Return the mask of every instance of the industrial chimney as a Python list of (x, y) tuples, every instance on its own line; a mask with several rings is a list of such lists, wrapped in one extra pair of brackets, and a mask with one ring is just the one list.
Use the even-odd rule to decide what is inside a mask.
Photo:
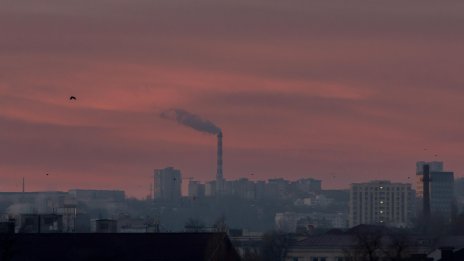
[(218, 194), (222, 194), (224, 185), (223, 168), (223, 158), (222, 143), (222, 139), (223, 135), (220, 131), (217, 136), (218, 140), (217, 149), (217, 166), (216, 181), (216, 185)]

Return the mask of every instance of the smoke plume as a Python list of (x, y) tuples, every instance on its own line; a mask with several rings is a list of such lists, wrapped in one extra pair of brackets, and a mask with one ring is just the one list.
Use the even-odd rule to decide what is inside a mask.
[(192, 128), (201, 132), (212, 134), (217, 134), (221, 132), (221, 129), (212, 122), (208, 120), (204, 119), (197, 115), (188, 112), (182, 109), (171, 109), (161, 112), (160, 116), (165, 119), (174, 120), (181, 124)]

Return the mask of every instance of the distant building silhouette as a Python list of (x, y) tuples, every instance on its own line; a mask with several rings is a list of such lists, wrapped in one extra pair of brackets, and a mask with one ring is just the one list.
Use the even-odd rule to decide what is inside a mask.
[(355, 183), (351, 185), (350, 193), (349, 214), (349, 223), (351, 227), (363, 224), (382, 224), (399, 227), (405, 227), (410, 225), (410, 219), (415, 215), (415, 201), (414, 192), (411, 188), (411, 184), (399, 183), (392, 183), (389, 181), (372, 181), (367, 183)]
[(215, 180), (211, 181), (210, 181), (205, 184), (205, 196), (210, 197), (215, 197), (217, 195), (216, 190), (216, 184), (217, 184)]
[(201, 184), (199, 181), (191, 180), (190, 179), (188, 186), (188, 194), (190, 198), (201, 198), (205, 196), (205, 184)]
[(226, 181), (225, 185), (224, 194), (236, 196), (245, 199), (252, 200), (256, 198), (255, 183), (245, 178), (241, 178), (241, 179), (229, 181)]
[[(236, 197), (248, 200), (271, 199), (287, 198), (292, 197), (303, 197), (321, 192), (321, 180), (309, 178), (301, 179), (294, 181), (290, 181), (282, 178), (270, 179), (267, 182), (262, 180), (255, 181), (247, 178), (241, 178), (234, 180), (223, 180), (223, 184), (222, 195)], [(206, 197), (214, 197), (219, 196), (217, 188), (218, 184), (217, 180), (213, 180), (202, 184), (200, 182), (191, 180), (189, 184), (189, 197), (200, 197), (204, 195)]]
[(291, 212), (284, 212), (276, 213), (275, 217), (275, 221), (276, 229), (281, 232), (290, 233), (298, 233), (296, 232), (310, 233), (311, 229), (323, 227), (321, 228), (347, 228), (348, 224), (347, 220), (348, 220), (346, 213), (326, 213), (316, 212), (312, 211), (312, 212), (301, 213)]
[[(301, 179), (294, 181), (290, 181), (282, 178), (270, 179), (267, 182), (262, 180), (255, 181), (247, 178), (241, 178), (234, 180), (223, 180), (222, 196), (231, 196), (248, 200), (272, 199), (271, 200), (282, 198), (303, 197), (320, 193), (321, 191), (321, 180), (309, 178)], [(190, 197), (215, 197), (220, 196), (217, 189), (218, 181), (214, 180), (201, 184), (200, 182), (191, 180), (188, 187)]]
[(172, 167), (168, 167), (163, 169), (156, 169), (154, 173), (154, 199), (157, 200), (175, 201), (181, 199), (181, 188), (182, 178), (180, 170), (176, 169)]
[(118, 202), (123, 202), (125, 199), (125, 192), (121, 190), (104, 190), (84, 189), (73, 189), (68, 191), (69, 195), (73, 196), (76, 200), (82, 202), (99, 201), (103, 203)]
[(444, 163), (440, 161), (424, 162), (426, 161), (419, 161), (417, 162), (416, 163), (416, 173), (418, 173), (422, 172), (424, 165), (429, 165), (429, 170), (435, 172), (439, 172), (444, 170)]
[[(421, 161), (416, 163), (416, 195), (418, 199), (418, 202), (423, 202), (423, 194), (424, 190), (423, 183), (423, 166), (428, 163), (429, 167), (429, 184), (430, 206), (431, 215), (439, 215), (445, 218), (450, 218), (454, 202), (455, 202), (454, 195), (454, 173), (449, 171), (444, 171), (444, 166), (443, 162), (425, 162)], [(421, 212), (423, 208), (423, 204), (419, 204)]]
[(117, 233), (117, 222), (116, 220), (108, 219), (97, 219), (99, 220), (95, 220), (95, 232), (98, 233)]
[(63, 228), (62, 217), (61, 215), (53, 214), (20, 214), (18, 221), (18, 233), (59, 233), (63, 232)]
[(454, 186), (455, 184), (454, 190), (457, 203), (458, 207), (458, 209), (463, 209), (464, 207), (464, 178), (458, 178), (454, 180)]

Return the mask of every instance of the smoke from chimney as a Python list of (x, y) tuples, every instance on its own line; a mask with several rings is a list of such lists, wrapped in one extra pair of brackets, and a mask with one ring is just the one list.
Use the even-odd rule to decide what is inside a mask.
[(186, 111), (182, 109), (170, 109), (160, 113), (160, 116), (165, 119), (174, 120), (183, 125), (194, 129), (198, 131), (210, 134), (217, 134), (221, 133), (221, 129), (212, 122), (208, 120), (203, 119), (199, 116)]
[(217, 158), (216, 189), (218, 194), (222, 194), (223, 190), (224, 183), (223, 172), (223, 167), (222, 136), (223, 138), (222, 130), (209, 120), (203, 119), (199, 116), (186, 111), (182, 109), (170, 109), (164, 111), (160, 113), (160, 117), (165, 119), (174, 120), (183, 125), (194, 129), (198, 131), (214, 135), (217, 135), (218, 140), (217, 147)]

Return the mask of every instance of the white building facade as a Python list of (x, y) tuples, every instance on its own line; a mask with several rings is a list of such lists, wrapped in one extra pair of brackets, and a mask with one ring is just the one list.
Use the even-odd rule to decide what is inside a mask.
[(392, 183), (389, 181), (372, 181), (367, 183), (355, 183), (351, 185), (350, 192), (349, 215), (349, 223), (350, 227), (356, 226), (362, 224), (383, 224), (396, 227), (407, 227), (411, 225), (411, 219), (415, 214), (415, 194), (411, 187), (411, 184), (399, 183)]

